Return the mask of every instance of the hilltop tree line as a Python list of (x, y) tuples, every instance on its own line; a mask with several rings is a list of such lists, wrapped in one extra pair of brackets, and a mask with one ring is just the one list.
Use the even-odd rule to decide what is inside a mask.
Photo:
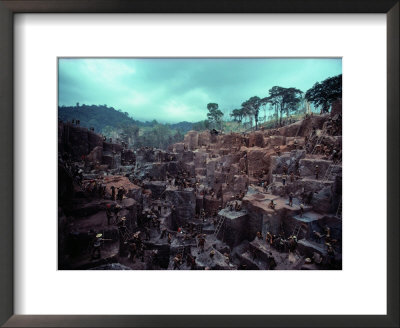
[[(58, 106), (59, 120), (64, 121), (80, 120), (80, 124), (85, 127), (91, 128), (107, 137), (118, 138), (135, 147), (150, 146), (164, 149), (170, 144), (183, 141), (185, 133), (191, 130), (203, 131), (215, 128), (222, 131), (226, 120), (217, 103), (207, 103), (207, 119), (195, 123), (183, 122), (172, 124), (162, 124), (155, 120), (143, 122), (133, 119), (127, 112), (104, 105), (89, 105), (76, 103), (76, 106)], [(254, 96), (243, 102), (240, 108), (232, 110), (228, 117), (241, 125), (247, 119), (251, 125), (258, 129), (260, 118), (260, 109), (266, 111), (267, 105), (272, 113), (271, 118), (281, 126), (284, 115), (288, 118), (292, 114), (300, 111), (305, 100), (312, 104), (316, 109), (320, 109), (322, 113), (328, 112), (333, 101), (342, 97), (342, 76), (341, 74), (316, 83), (304, 93), (300, 90), (293, 87), (287, 88), (275, 86), (268, 90), (268, 95), (264, 97)]]
[(193, 128), (193, 123), (187, 122), (181, 122), (174, 124), (164, 124), (160, 123), (155, 120), (143, 122), (130, 117), (128, 112), (125, 112), (106, 105), (89, 105), (76, 103), (76, 106), (58, 106), (58, 115), (60, 120), (65, 122), (75, 120), (79, 120), (81, 126), (88, 128), (94, 128), (95, 132), (102, 134), (108, 138), (119, 139), (124, 141), (131, 146), (140, 147), (144, 146), (153, 147), (164, 149), (170, 144), (183, 141), (185, 133)]
[[(242, 103), (240, 108), (232, 110), (230, 115), (235, 122), (242, 123), (246, 117), (252, 123), (254, 119), (255, 128), (258, 129), (260, 109), (265, 108), (268, 104), (273, 112), (273, 117), (281, 126), (284, 115), (289, 118), (291, 114), (300, 110), (300, 104), (304, 104), (305, 100), (312, 104), (316, 109), (320, 109), (322, 114), (328, 112), (331, 105), (335, 100), (342, 97), (342, 76), (341, 74), (316, 83), (305, 94), (300, 90), (293, 87), (287, 88), (275, 86), (268, 90), (268, 96), (261, 98), (255, 95)], [(223, 113), (219, 108), (218, 104), (210, 102), (207, 106), (208, 112), (207, 114), (208, 122), (207, 126), (222, 130), (223, 122)]]

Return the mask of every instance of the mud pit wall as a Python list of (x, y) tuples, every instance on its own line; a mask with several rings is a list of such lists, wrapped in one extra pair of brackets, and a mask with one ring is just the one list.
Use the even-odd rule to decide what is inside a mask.
[(170, 189), (165, 190), (165, 197), (168, 202), (175, 207), (175, 210), (172, 210), (172, 227), (174, 230), (179, 227), (186, 225), (187, 221), (193, 219), (195, 215), (196, 203), (196, 198), (195, 194), (194, 189), (178, 190)]
[(257, 216), (253, 215), (248, 215), (247, 211), (242, 211), (238, 212), (227, 209), (223, 209), (218, 213), (220, 217), (224, 217), (224, 226), (219, 233), (217, 237), (223, 241), (232, 248), (233, 247), (239, 245), (242, 241), (247, 240), (253, 240), (257, 232), (262, 230), (262, 217)]

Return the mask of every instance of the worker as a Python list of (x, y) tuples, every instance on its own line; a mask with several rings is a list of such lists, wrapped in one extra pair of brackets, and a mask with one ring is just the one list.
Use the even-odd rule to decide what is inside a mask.
[(295, 138), (294, 142), (293, 146), (294, 144), (294, 146), (295, 151), (298, 147), (298, 140), (296, 139)]
[(308, 256), (305, 260), (305, 264), (311, 264), (312, 262), (311, 258), (308, 258)]
[(200, 217), (202, 220), (203, 223), (205, 221), (205, 217), (206, 215), (204, 209), (202, 208), (200, 212)]
[(235, 205), (235, 211), (241, 211), (241, 206), (236, 200)]
[(120, 188), (118, 188), (118, 190), (117, 197), (119, 201), (122, 201), (125, 193), (125, 189), (122, 187)]
[(282, 182), (283, 186), (285, 186), (287, 177), (286, 174), (283, 174), (282, 177)]
[(110, 225), (111, 223), (112, 214), (111, 209), (111, 204), (107, 204), (106, 207), (106, 208), (107, 224)]
[(277, 265), (275, 259), (272, 254), (272, 252), (269, 252), (268, 259), (267, 257), (268, 261), (269, 270), (273, 270)]
[(325, 230), (326, 236), (326, 237), (330, 238), (331, 237), (330, 232), (330, 227), (328, 226), (326, 226), (324, 230)]
[(129, 256), (131, 260), (134, 264), (135, 261), (134, 260), (136, 256), (137, 252), (137, 247), (136, 243), (132, 241), (132, 242), (129, 243), (129, 247), (128, 248), (129, 252)]
[(315, 179), (318, 180), (319, 174), (319, 166), (317, 165), (315, 165)]
[(295, 235), (288, 237), (288, 241), (289, 251), (293, 251), (292, 252), (296, 249), (297, 245), (297, 237)]
[(289, 206), (292, 207), (293, 203), (293, 196), (294, 196), (293, 192), (290, 192), (289, 197)]
[(115, 200), (115, 187), (113, 186), (111, 186), (111, 193), (112, 191), (111, 198), (114, 202)]
[[(205, 240), (203, 233), (202, 235), (201, 233), (198, 237), (198, 245), (200, 248), (201, 252), (204, 252)], [(200, 251), (199, 252), (200, 254)]]
[(273, 238), (272, 234), (268, 231), (266, 235), (266, 242), (270, 244), (271, 246), (273, 243)]
[(331, 265), (334, 263), (335, 257), (335, 252), (331, 244), (329, 243), (325, 243), (327, 247), (328, 264)]
[(144, 227), (145, 236), (146, 240), (150, 240), (151, 238), (150, 232), (150, 228), (148, 227)]
[(322, 260), (323, 260), (322, 256), (318, 253), (317, 252), (313, 252), (313, 258), (312, 256), (313, 261), (317, 264), (321, 264)]
[(101, 257), (101, 247), (103, 238), (101, 233), (97, 233), (99, 234), (96, 234), (95, 239), (93, 244), (92, 255), (92, 259), (97, 259)]
[(287, 175), (288, 171), (288, 169), (287, 165), (284, 165), (282, 171), (283, 169), (283, 174), (286, 175)]
[(304, 211), (304, 205), (301, 201), (300, 206), (300, 217), (303, 217)]
[(196, 256), (191, 256), (190, 254), (190, 258), (189, 262), (190, 261), (189, 263), (191, 267), (191, 270), (195, 270), (196, 268)]
[(233, 211), (234, 207), (233, 203), (231, 201), (228, 206), (230, 211)]
[(173, 262), (174, 260), (174, 265), (173, 270), (178, 269), (180, 269), (180, 264), (181, 266), (182, 262), (181, 254), (178, 254), (174, 257)]
[(275, 209), (275, 205), (276, 206), (273, 200), (271, 200), (268, 206), (269, 208), (274, 209)]
[(325, 236), (319, 232), (318, 232), (314, 230), (313, 229), (313, 233), (314, 239), (318, 242), (322, 241), (320, 240)]
[(230, 261), (231, 261), (230, 256), (228, 253), (225, 253), (223, 254), (225, 258), (225, 263), (229, 265)]

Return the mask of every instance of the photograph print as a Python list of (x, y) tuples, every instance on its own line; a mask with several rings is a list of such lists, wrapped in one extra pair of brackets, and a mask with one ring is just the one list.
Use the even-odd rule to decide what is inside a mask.
[(342, 58), (224, 58), (58, 58), (58, 270), (342, 270)]

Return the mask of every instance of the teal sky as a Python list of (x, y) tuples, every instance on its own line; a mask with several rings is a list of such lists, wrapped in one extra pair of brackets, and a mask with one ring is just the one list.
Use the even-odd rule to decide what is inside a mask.
[(266, 97), (270, 88), (274, 86), (295, 87), (305, 92), (317, 82), (342, 73), (342, 59), (231, 59), (165, 59), (129, 59), (125, 58), (95, 59), (90, 58), (84, 59), (69, 58), (59, 60), (59, 105), (92, 104), (105, 104), (128, 113), (135, 119), (144, 121), (156, 119), (157, 121), (173, 123), (183, 121), (193, 122), (206, 119), (206, 105), (211, 102), (217, 102), (221, 110), (227, 114), (232, 110), (240, 107), (241, 103), (253, 96)]

